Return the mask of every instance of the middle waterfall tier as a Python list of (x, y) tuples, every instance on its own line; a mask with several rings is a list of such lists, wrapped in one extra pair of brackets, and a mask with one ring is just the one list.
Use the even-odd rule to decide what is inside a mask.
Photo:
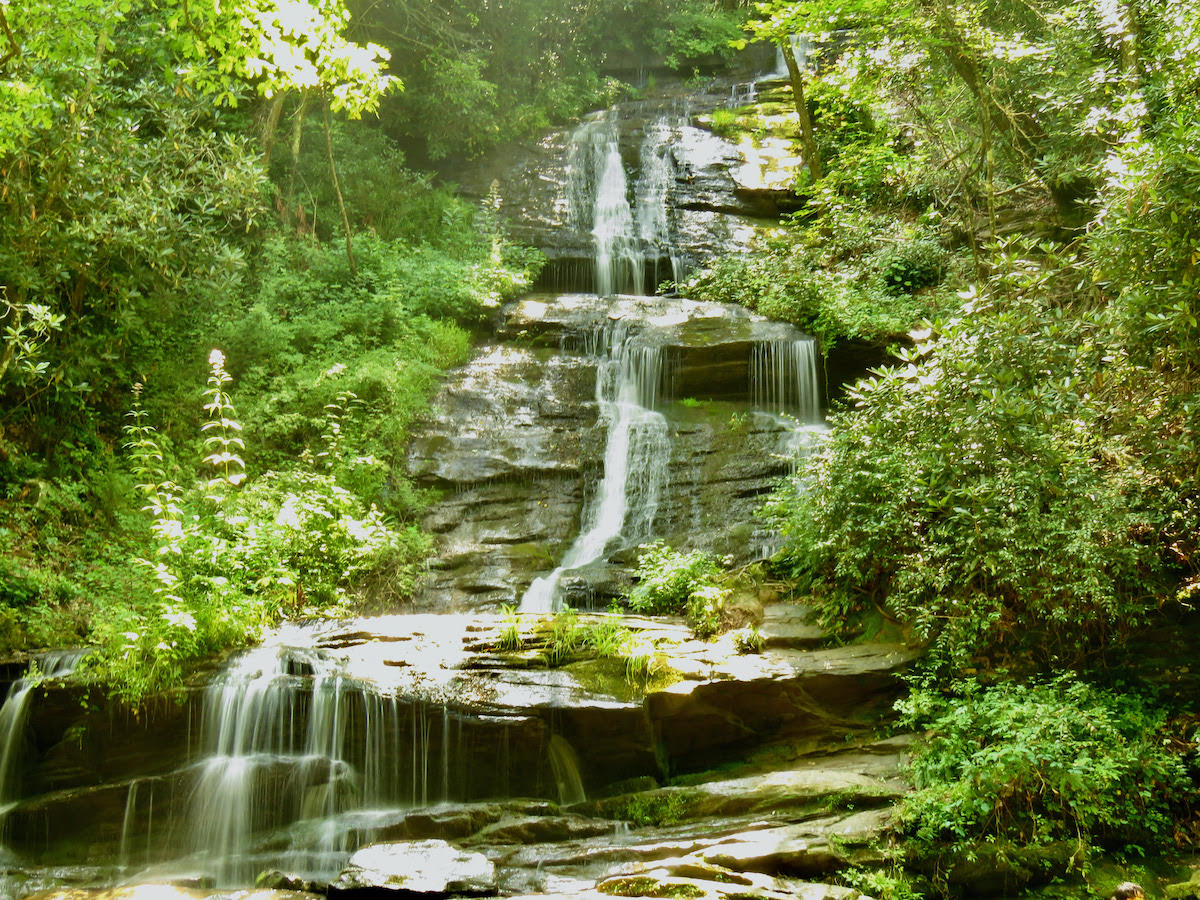
[(559, 584), (564, 574), (602, 559), (615, 540), (627, 545), (651, 536), (660, 495), (666, 481), (670, 447), (666, 417), (654, 409), (663, 377), (663, 351), (629, 328), (628, 322), (618, 320), (601, 326), (598, 337), (600, 363), (596, 397), (607, 432), (603, 474), (585, 510), (581, 531), (554, 571), (533, 581), (520, 604), (521, 612), (550, 612), (560, 607)]
[(501, 342), (482, 349), (474, 361), (454, 374), (435, 399), (438, 412), (414, 441), (409, 468), (418, 482), (441, 493), (424, 522), (438, 537), (437, 560), (423, 581), (417, 608), (487, 609), (510, 603), (528, 611), (551, 611), (564, 601), (575, 607), (603, 607), (627, 590), (632, 548), (653, 539), (730, 556), (740, 564), (759, 557), (765, 543), (754, 510), (822, 431), (819, 360), (814, 341), (790, 326), (771, 322), (738, 307), (677, 298), (580, 295), (534, 295), (508, 308), (498, 333)]

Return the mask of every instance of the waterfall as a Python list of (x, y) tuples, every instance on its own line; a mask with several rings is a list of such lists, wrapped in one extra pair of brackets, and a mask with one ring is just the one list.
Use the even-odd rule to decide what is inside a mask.
[[(805, 34), (791, 34), (788, 39), (799, 68), (803, 73), (807, 69), (809, 57), (813, 49), (813, 45), (809, 36)], [(789, 73), (783, 55), (782, 50), (776, 47), (776, 68), (772, 76), (788, 79)]]
[[(459, 784), (450, 778), (455, 764), (448, 711), (381, 695), (368, 684), (343, 676), (315, 651), (268, 645), (246, 653), (207, 689), (201, 726), (202, 755), (198, 762), (187, 817), (191, 825), (191, 847), (221, 885), (230, 886), (251, 882), (260, 869), (282, 863), (296, 873), (335, 873), (355, 848), (371, 811), (417, 807), (452, 798)], [(257, 856), (258, 848), (274, 832), (286, 832), (289, 850)]]
[(750, 362), (750, 381), (754, 408), (768, 412), (791, 415), (803, 425), (821, 422), (818, 365), (816, 342), (811, 338), (759, 342), (753, 349)]
[(0, 837), (3, 833), (3, 821), (6, 813), (20, 797), (19, 767), (23, 753), (28, 742), (27, 725), (35, 688), (43, 679), (63, 677), (71, 673), (83, 656), (83, 651), (61, 651), (37, 656), (28, 672), (11, 685), (0, 711)]
[[(676, 178), (677, 170), (672, 150), (677, 136), (677, 122), (666, 116), (660, 116), (646, 131), (639, 155), (641, 171), (636, 187), (637, 221), (650, 286), (655, 287), (668, 276), (677, 284), (686, 274), (682, 259), (672, 240), (669, 210), (670, 192)], [(659, 262), (665, 255), (671, 267), (669, 272), (659, 272)]]
[[(631, 334), (626, 323), (619, 322), (602, 330), (597, 354), (601, 359), (596, 395), (607, 432), (603, 476), (584, 514), (580, 533), (554, 571), (533, 581), (520, 603), (521, 612), (549, 612), (560, 608), (560, 581), (566, 573), (600, 560), (618, 537), (625, 546), (650, 536), (667, 473), (670, 448), (665, 417), (655, 410), (664, 371), (662, 350)], [(658, 271), (659, 260), (669, 259), (671, 279), (677, 281), (685, 275), (683, 262), (671, 241), (670, 193), (677, 174), (671, 148), (680, 117), (661, 116), (647, 128), (639, 152), (640, 173), (634, 189), (635, 205), (630, 206), (627, 181), (619, 147), (619, 120), (611, 109), (584, 122), (572, 135), (568, 166), (568, 204), (574, 226), (580, 230), (590, 226), (594, 244), (597, 293), (602, 297), (615, 292), (643, 294), (648, 277), (655, 284), (668, 273)]]
[(568, 806), (586, 801), (586, 794), (582, 783), (578, 755), (569, 742), (559, 735), (553, 734), (549, 742), (549, 757), (558, 793), (558, 801), (564, 806)]
[[(569, 221), (574, 230), (590, 232), (593, 242), (594, 281), (596, 293), (603, 297), (615, 293), (644, 294), (648, 283), (653, 286), (668, 277), (677, 282), (685, 275), (682, 259), (672, 242), (669, 197), (677, 173), (672, 150), (680, 117), (661, 116), (646, 129), (639, 152), (639, 175), (633, 187), (633, 203), (620, 147), (620, 124), (615, 110), (608, 110), (589, 118), (573, 132), (568, 156), (566, 200)], [(670, 272), (658, 269), (663, 258), (669, 262)]]
[(607, 434), (603, 476), (590, 503), (585, 510), (583, 528), (555, 571), (534, 580), (520, 603), (521, 612), (545, 613), (560, 607), (559, 584), (565, 574), (601, 559), (612, 542), (619, 537), (628, 545), (649, 536), (656, 516), (659, 496), (666, 481), (670, 450), (666, 419), (655, 409), (664, 370), (662, 349), (648, 344), (629, 332), (627, 323), (620, 321), (603, 329), (600, 342), (606, 353), (601, 362), (596, 392)]
[(603, 296), (615, 293), (640, 293), (643, 274), (643, 259), (634, 225), (633, 213), (627, 197), (628, 187), (619, 145), (619, 124), (614, 111), (608, 110), (588, 119), (572, 135), (568, 164), (567, 198), (572, 224), (579, 230), (588, 229), (593, 237), (596, 293)]

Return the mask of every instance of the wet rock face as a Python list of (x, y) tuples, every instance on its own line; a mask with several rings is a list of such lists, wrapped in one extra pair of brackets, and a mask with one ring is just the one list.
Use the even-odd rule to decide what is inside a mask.
[[(255, 822), (244, 851), (254, 856), (245, 878), (273, 868), (311, 882), (318, 877), (306, 865), (328, 851), (325, 826), (343, 829), (347, 852), (362, 843), (441, 840), (487, 848), (493, 863), (529, 845), (556, 844), (565, 861), (576, 857), (578, 845), (611, 843), (615, 820), (629, 818), (635, 807), (673, 810), (674, 817), (720, 822), (725, 830), (740, 830), (744, 819), (808, 820), (834, 796), (853, 797), (856, 811), (884, 807), (899, 796), (901, 743), (788, 763), (786, 772), (751, 771), (684, 786), (658, 787), (670, 777), (731, 762), (769, 742), (787, 742), (804, 748), (849, 747), (848, 739), (866, 732), (892, 700), (913, 652), (889, 644), (806, 651), (811, 638), (804, 630), (773, 633), (777, 650), (739, 656), (731, 634), (714, 643), (698, 641), (679, 623), (629, 616), (623, 625), (663, 660), (662, 683), (652, 686), (627, 681), (623, 660), (583, 659), (547, 669), (534, 648), (505, 654), (496, 649), (508, 619), (474, 613), (470, 616), (396, 615), (314, 630), (299, 656), (316, 664), (308, 675), (287, 676), (292, 702), (278, 706), (287, 731), (302, 736), (329, 731), (312, 746), (341, 748), (336, 757), (276, 752), (254, 778)], [(25, 865), (110, 864), (106, 873), (91, 873), (92, 883), (115, 879), (118, 859), (132, 871), (182, 856), (202, 771), (200, 746), (148, 719), (119, 723), (126, 737), (178, 766), (152, 777), (134, 757), (118, 760), (105, 776), (79, 773), (74, 786), (23, 799), (7, 816), (7, 843)], [(345, 785), (341, 819), (264, 820), (333, 784)], [(807, 825), (808, 831), (774, 835), (792, 852), (800, 839), (812, 843), (810, 874), (830, 858), (829, 842)], [(555, 747), (568, 746), (575, 780), (590, 801), (570, 795), (555, 764)], [(385, 771), (398, 780), (393, 791), (379, 787), (382, 804), (360, 809), (355, 798)], [(723, 849), (720, 866), (764, 869), (771, 860), (735, 861), (748, 850), (740, 845)], [(203, 871), (214, 860), (205, 856), (181, 860), (172, 873)], [(47, 753), (30, 766), (35, 775), (57, 770), (57, 753)], [(536, 644), (536, 616), (521, 623), (521, 641)], [(768, 606), (766, 622), (795, 622), (794, 616)], [(684, 851), (690, 854), (715, 845), (706, 839)], [(200, 731), (202, 719), (192, 711), (193, 730)], [(334, 674), (344, 689), (331, 695)], [(371, 741), (370, 729), (388, 740)]]
[[(699, 547), (744, 563), (771, 546), (754, 514), (763, 497), (792, 468), (798, 436), (786, 419), (756, 411), (751, 360), (758, 346), (803, 338), (794, 328), (757, 317), (741, 307), (676, 298), (579, 295), (533, 295), (507, 308), (496, 328), (496, 342), (481, 348), (469, 364), (452, 373), (435, 399), (432, 413), (413, 441), (408, 468), (420, 484), (441, 492), (422, 523), (438, 537), (434, 560), (416, 598), (417, 609), (464, 611), (517, 603), (534, 578), (554, 568), (582, 526), (604, 470), (607, 430), (596, 388), (603, 360), (598, 349), (606, 329), (623, 327), (662, 355), (655, 408), (665, 417), (670, 448), (665, 487), (659, 494), (650, 533), (612, 543), (609, 556), (653, 536), (681, 547)], [(576, 607), (602, 607), (629, 588), (627, 572), (600, 561), (573, 572), (562, 584), (567, 598)], [(641, 476), (631, 472), (631, 491)]]
[(356, 852), (338, 878), (329, 885), (328, 896), (340, 898), (437, 898), (449, 895), (464, 896), (485, 896), (497, 893), (495, 866), (481, 854), (459, 850), (442, 840), (421, 841), (370, 845)]
[[(619, 150), (633, 194), (639, 174), (647, 166), (647, 147), (661, 134), (671, 174), (666, 185), (671, 245), (689, 268), (704, 263), (721, 254), (741, 252), (754, 232), (753, 220), (795, 208), (791, 177), (769, 177), (786, 169), (777, 158), (763, 159), (763, 149), (726, 140), (699, 124), (710, 111), (729, 104), (731, 82), (716, 80), (704, 91), (664, 84), (650, 97), (622, 102), (608, 113), (619, 123)], [(506, 147), (470, 171), (452, 175), (466, 194), (482, 200), (494, 190), (502, 200), (499, 211), (512, 238), (543, 250), (549, 261), (540, 284), (547, 291), (593, 290), (593, 238), (590, 221), (582, 222), (571, 205), (570, 188), (573, 176), (572, 137), (577, 125), (549, 132), (535, 142)], [(643, 290), (651, 294), (659, 282), (673, 278), (672, 268), (665, 258), (647, 271)]]
[(596, 362), (582, 357), (501, 344), (484, 347), (468, 365), (456, 371), (434, 401), (434, 413), (410, 447), (409, 467), (418, 482), (443, 494), (422, 523), (438, 537), (437, 551), (417, 602), (419, 608), (450, 610), (491, 607), (517, 599), (514, 582), (529, 583), (537, 572), (551, 567), (565, 540), (578, 529), (586, 481), (594, 478), (603, 450), (604, 436), (595, 402)]

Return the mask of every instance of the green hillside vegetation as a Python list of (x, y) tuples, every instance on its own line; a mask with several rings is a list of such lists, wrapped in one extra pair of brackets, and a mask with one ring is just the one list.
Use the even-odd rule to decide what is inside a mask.
[[(785, 535), (772, 570), (842, 641), (888, 633), (927, 650), (901, 710), (904, 727), (927, 734), (896, 829), (893, 870), (850, 877), (883, 898), (949, 892), (947, 873), (966, 860), (1024, 869), (1103, 893), (1102, 857), (1130, 867), (1147, 857), (1197, 849), (1200, 689), (1195, 669), (1200, 521), (1200, 19), (1189, 0), (1145, 4), (1075, 0), (768, 0), (758, 4), (617, 0), (328, 3), (65, 0), (52, 4), (0, 4), (0, 650), (89, 645), (88, 679), (132, 704), (182, 683), (198, 661), (247, 643), (278, 619), (394, 607), (408, 597), (431, 545), (416, 523), (424, 501), (403, 465), (409, 433), (446, 368), (463, 361), (490, 311), (534, 282), (542, 257), (509, 241), (491, 206), (467, 203), (432, 173), (622, 96), (625, 60), (657, 55), (696, 79), (731, 55), (731, 41), (813, 36), (809, 60), (790, 59), (791, 86), (761, 106), (713, 116), (714, 130), (753, 141), (774, 129), (803, 150), (792, 212), (748, 254), (716, 261), (685, 285), (691, 296), (737, 302), (815, 333), (827, 350), (851, 341), (889, 350), (888, 362), (845, 390), (824, 447), (766, 502), (763, 515)], [(717, 564), (659, 547), (642, 564), (638, 608), (660, 612), (666, 595), (708, 624)], [(310, 17), (299, 32), (280, 26), (279, 9)]]
[[(720, 262), (692, 282), (704, 296), (736, 299), (812, 330), (828, 348), (848, 339), (891, 345), (891, 361), (851, 387), (832, 414), (829, 442), (764, 509), (787, 537), (775, 568), (844, 640), (896, 629), (928, 649), (906, 710), (908, 726), (930, 731), (900, 823), (911, 868), (888, 891), (949, 890), (948, 872), (974, 859), (1039, 880), (1106, 877), (1095, 866), (1100, 850), (1127, 861), (1195, 841), (1198, 722), (1194, 673), (1197, 507), (1197, 319), (1195, 198), (1200, 179), (1200, 129), (1192, 112), (1200, 92), (1200, 23), (1186, 4), (994, 3), (983, 4), (814, 2), (760, 4), (755, 33), (776, 40), (793, 31), (819, 36), (816, 55), (792, 86), (806, 93), (810, 162), (796, 183), (807, 204), (753, 256)], [(754, 134), (753, 109), (718, 124)], [(803, 118), (792, 117), (792, 136), (805, 141)]]

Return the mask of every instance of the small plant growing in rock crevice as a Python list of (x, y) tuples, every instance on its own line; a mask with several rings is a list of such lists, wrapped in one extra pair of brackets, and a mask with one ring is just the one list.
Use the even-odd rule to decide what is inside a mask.
[(522, 637), (520, 619), (516, 607), (509, 604), (500, 606), (500, 612), (503, 618), (504, 625), (496, 644), (496, 649), (503, 652), (512, 652), (519, 651), (522, 647), (524, 642)]
[(692, 791), (669, 790), (665, 792), (656, 792), (631, 795), (609, 807), (606, 814), (615, 819), (626, 820), (637, 826), (661, 826), (675, 824), (687, 818), (694, 795)]
[(696, 550), (685, 552), (678, 551), (661, 542), (642, 545), (637, 571), (638, 583), (630, 593), (628, 599), (630, 607), (637, 612), (661, 615), (682, 614), (699, 637), (708, 637), (720, 630), (721, 612), (730, 591), (717, 582), (722, 570), (718, 560), (706, 551)]
[(756, 627), (752, 626), (737, 632), (734, 636), (735, 646), (740, 654), (759, 654), (765, 649), (766, 640)]

